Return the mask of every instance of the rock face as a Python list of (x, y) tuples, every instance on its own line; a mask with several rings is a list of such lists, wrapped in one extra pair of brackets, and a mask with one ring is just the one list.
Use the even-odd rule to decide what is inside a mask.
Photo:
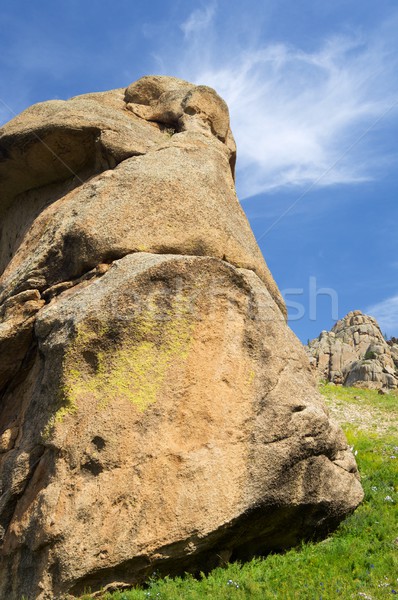
[(0, 130), (1, 236), (0, 385), (0, 598), (42, 600), (93, 591), (113, 582), (140, 583), (155, 571), (172, 574), (209, 569), (223, 562), (293, 545), (303, 538), (323, 534), (335, 527), (363, 499), (355, 461), (338, 426), (331, 420), (319, 394), (305, 352), (285, 323), (285, 307), (235, 195), (233, 176), (235, 149), (226, 105), (213, 90), (171, 78), (145, 77), (126, 89), (34, 105)]
[(334, 325), (331, 331), (322, 331), (319, 338), (311, 341), (306, 349), (312, 364), (321, 379), (348, 386), (356, 386), (372, 388), (396, 388), (398, 383), (398, 345), (387, 343), (383, 336), (379, 326), (374, 318), (363, 314), (359, 311), (352, 311)]

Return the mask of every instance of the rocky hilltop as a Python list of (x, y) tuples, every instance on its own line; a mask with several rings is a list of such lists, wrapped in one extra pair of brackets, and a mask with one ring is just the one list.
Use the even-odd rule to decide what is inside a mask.
[(234, 192), (235, 147), (226, 104), (212, 89), (172, 78), (144, 77), (127, 88), (34, 105), (0, 129), (0, 552), (0, 598), (6, 600), (62, 598), (105, 586), (140, 583), (155, 572), (171, 574), (209, 569), (223, 562), (294, 545), (304, 538), (321, 535), (333, 529), (363, 499), (356, 464), (340, 428), (331, 420), (316, 387), (307, 356), (286, 323), (284, 304)]
[(396, 388), (398, 383), (398, 345), (392, 342), (386, 342), (377, 322), (373, 317), (365, 315), (360, 311), (356, 310), (349, 313), (342, 319), (337, 322), (330, 331), (322, 331), (319, 337), (309, 342), (306, 348), (312, 365), (321, 379), (346, 386), (359, 386), (373, 388)]

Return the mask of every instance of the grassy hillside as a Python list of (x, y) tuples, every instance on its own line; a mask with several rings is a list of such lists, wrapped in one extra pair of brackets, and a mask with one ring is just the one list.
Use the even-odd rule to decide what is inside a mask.
[(271, 555), (263, 559), (256, 559), (244, 565), (232, 564), (225, 568), (216, 569), (209, 576), (196, 580), (190, 577), (152, 581), (148, 588), (102, 595), (107, 600), (162, 599), (166, 600), (239, 599), (247, 598), (261, 600), (276, 599), (287, 600), (376, 599), (391, 598), (398, 594), (398, 398), (394, 395), (380, 396), (377, 392), (323, 385), (321, 390), (331, 411), (343, 426), (350, 443), (353, 447), (362, 477), (362, 483), (365, 490), (365, 500), (355, 513), (348, 518), (332, 536), (319, 543), (307, 543), (282, 555)]

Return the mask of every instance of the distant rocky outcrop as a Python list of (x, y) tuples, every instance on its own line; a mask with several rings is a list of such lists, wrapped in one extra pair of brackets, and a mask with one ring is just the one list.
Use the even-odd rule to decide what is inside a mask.
[(321, 379), (346, 386), (357, 386), (373, 388), (396, 388), (398, 383), (398, 345), (392, 342), (386, 342), (377, 322), (373, 317), (364, 315), (361, 311), (357, 310), (349, 313), (342, 319), (337, 322), (330, 331), (322, 331), (319, 337), (309, 342), (306, 348), (312, 365)]
[(167, 77), (145, 77), (124, 89), (35, 105), (0, 129), (0, 599), (41, 600), (81, 595), (85, 589), (140, 583), (152, 575), (203, 571), (229, 560), (293, 546), (302, 539), (327, 533), (358, 505), (363, 496), (355, 461), (339, 426), (329, 418), (301, 344), (287, 326), (285, 306), (235, 194), (234, 179), (235, 150), (226, 104), (212, 89)]

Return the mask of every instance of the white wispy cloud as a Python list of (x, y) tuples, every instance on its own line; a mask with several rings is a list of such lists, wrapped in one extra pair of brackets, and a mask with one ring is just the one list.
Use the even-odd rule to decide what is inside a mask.
[(180, 27), (184, 34), (185, 38), (189, 38), (193, 34), (197, 34), (207, 29), (212, 22), (216, 11), (216, 7), (215, 3), (201, 9), (197, 9), (192, 12), (189, 16), (180, 26)]
[(398, 335), (398, 295), (395, 295), (380, 302), (368, 307), (365, 312), (375, 318), (378, 322), (383, 332), (385, 332), (389, 335)]
[[(182, 26), (185, 36), (184, 46), (177, 63), (172, 55), (168, 60), (163, 54), (163, 65), (166, 71), (177, 73), (187, 79), (212, 86), (225, 98), (230, 107), (232, 126), (238, 145), (238, 186), (241, 198), (290, 186), (346, 184), (370, 180), (385, 162), (391, 162), (391, 156), (372, 149), (372, 135), (398, 112), (398, 83), (395, 75), (398, 61), (391, 28), (370, 37), (337, 35), (324, 41), (318, 48), (310, 52), (284, 43), (263, 45), (258, 42), (238, 45), (239, 31), (234, 32), (235, 50), (231, 53), (227, 34), (214, 29), (213, 21), (215, 5), (211, 4), (208, 8), (194, 11)], [(186, 35), (195, 30), (195, 36)]]

